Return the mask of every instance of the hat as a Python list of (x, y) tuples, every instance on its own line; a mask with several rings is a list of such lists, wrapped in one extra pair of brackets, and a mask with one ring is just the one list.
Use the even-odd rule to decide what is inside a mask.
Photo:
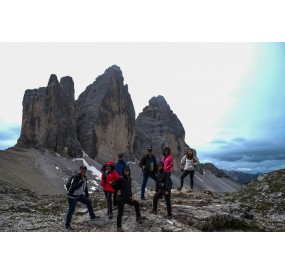
[(148, 151), (152, 151), (152, 147), (148, 147), (147, 149)]
[(105, 166), (107, 166), (107, 165), (112, 167), (116, 166), (114, 164), (114, 162), (109, 161), (107, 162), (106, 162)]
[(86, 169), (87, 171), (87, 167), (85, 165), (81, 165), (80, 168), (81, 169)]
[(124, 157), (124, 154), (122, 153), (118, 153), (118, 157)]

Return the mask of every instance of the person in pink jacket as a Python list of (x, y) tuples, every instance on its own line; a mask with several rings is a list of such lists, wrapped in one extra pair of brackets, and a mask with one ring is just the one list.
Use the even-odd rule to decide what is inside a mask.
[(170, 149), (169, 147), (165, 147), (164, 151), (163, 152), (162, 161), (164, 165), (164, 169), (169, 175), (170, 177), (172, 172), (173, 166), (173, 157), (171, 155)]
[(112, 198), (114, 191), (114, 190), (111, 184), (116, 180), (120, 178), (119, 174), (115, 171), (115, 166), (113, 162), (106, 162), (102, 169), (102, 173), (101, 184), (103, 188), (107, 202), (108, 209), (108, 213), (109, 219), (112, 219), (113, 217)]

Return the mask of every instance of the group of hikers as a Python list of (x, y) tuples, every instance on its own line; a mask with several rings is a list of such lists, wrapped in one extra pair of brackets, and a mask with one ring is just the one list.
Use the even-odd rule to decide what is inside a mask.
[[(101, 182), (102, 187), (107, 203), (107, 214), (110, 220), (113, 218), (113, 206), (118, 207), (117, 222), (117, 232), (123, 232), (122, 225), (122, 220), (125, 204), (134, 206), (136, 214), (136, 221), (141, 224), (147, 218), (141, 215), (140, 208), (140, 203), (134, 199), (132, 191), (132, 181), (130, 167), (124, 159), (124, 153), (119, 153), (116, 163), (110, 161), (106, 162), (101, 169), (102, 173)], [(167, 212), (166, 219), (172, 219), (171, 193), (172, 185), (171, 176), (174, 164), (174, 161), (169, 146), (163, 150), (163, 155), (161, 161), (157, 162), (153, 152), (152, 147), (147, 147), (147, 153), (140, 161), (139, 165), (142, 170), (141, 200), (146, 200), (145, 195), (145, 191), (149, 177), (155, 181), (155, 192), (152, 199), (153, 201), (151, 213), (156, 215), (158, 212), (157, 208), (158, 200), (164, 197), (166, 204)], [(72, 217), (75, 211), (77, 201), (86, 205), (88, 210), (91, 222), (101, 218), (95, 214), (92, 206), (92, 202), (89, 197), (86, 174), (87, 170), (86, 166), (82, 165), (79, 172), (70, 181), (70, 187), (68, 187), (68, 200), (69, 206), (66, 218), (65, 227), (67, 231), (71, 231), (75, 230), (71, 226)], [(193, 150), (189, 149), (181, 161), (181, 172), (179, 192), (182, 188), (185, 177), (190, 174), (191, 189), (193, 189), (195, 166), (199, 164), (198, 158), (194, 156)]]

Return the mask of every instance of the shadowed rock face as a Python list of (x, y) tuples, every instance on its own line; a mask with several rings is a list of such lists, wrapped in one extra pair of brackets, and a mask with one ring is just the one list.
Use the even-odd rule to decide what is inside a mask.
[(134, 138), (135, 118), (135, 112), (132, 100), (128, 90), (128, 86), (123, 84), (124, 79), (121, 71), (119, 67), (114, 65), (106, 70), (104, 74), (98, 77), (95, 82), (87, 87), (85, 91), (81, 94), (76, 102), (76, 119), (78, 138), (84, 151), (91, 157), (102, 163), (108, 160), (116, 159), (118, 151), (127, 154), (132, 154)]
[(145, 107), (136, 120), (135, 135), (134, 150), (135, 156), (139, 159), (146, 153), (147, 147), (151, 146), (153, 147), (154, 155), (160, 160), (163, 150), (166, 146), (169, 147), (174, 158), (174, 170), (178, 170), (180, 167), (180, 162), (185, 153), (185, 148), (189, 146), (185, 142), (185, 131), (183, 125), (170, 108), (163, 96), (150, 98), (149, 106)]
[(31, 90), (26, 90), (23, 101), (23, 111), (21, 135), (17, 143), (18, 147), (32, 146), (38, 148), (43, 147), (54, 150), (60, 154), (68, 156), (82, 156), (82, 150), (77, 138), (76, 127), (74, 117), (74, 84), (71, 77), (63, 77), (59, 83), (56, 75), (51, 75), (47, 87)]

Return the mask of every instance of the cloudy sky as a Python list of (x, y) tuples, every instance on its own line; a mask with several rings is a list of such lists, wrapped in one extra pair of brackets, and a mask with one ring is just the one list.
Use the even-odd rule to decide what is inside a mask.
[(284, 122), (285, 82), (284, 78), (285, 60), (285, 43), (279, 43), (174, 43), (148, 43), (0, 43), (0, 72), (1, 78), (0, 87), (1, 91), (0, 106), (0, 148), (4, 149), (15, 144), (20, 132), (23, 96), (26, 89), (39, 88), (47, 85), (50, 74), (54, 73), (60, 78), (68, 75), (72, 77), (75, 83), (75, 98), (90, 84), (111, 65), (117, 64), (122, 70), (125, 84), (128, 84), (137, 115), (142, 111), (152, 96), (163, 95), (185, 127), (187, 144), (197, 149), (201, 162), (212, 162), (220, 168), (254, 173), (264, 172), (285, 167), (285, 133)]

